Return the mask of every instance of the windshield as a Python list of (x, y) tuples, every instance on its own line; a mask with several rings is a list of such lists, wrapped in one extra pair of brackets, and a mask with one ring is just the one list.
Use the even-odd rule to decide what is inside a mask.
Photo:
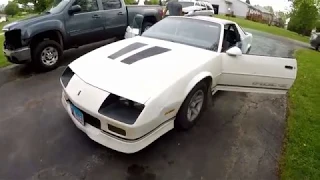
[(178, 3), (182, 5), (182, 8), (189, 7), (189, 6), (193, 6), (195, 4), (192, 2), (180, 2)]
[(220, 32), (221, 28), (219, 24), (202, 20), (188, 18), (176, 17), (168, 17), (155, 24), (143, 33), (142, 36), (147, 37), (169, 41), (188, 45), (205, 49), (215, 51), (217, 52), (220, 38)]
[(50, 5), (48, 9), (45, 10), (45, 13), (49, 13), (53, 14), (61, 12), (66, 6), (70, 1), (71, 0), (54, 0), (51, 5)]

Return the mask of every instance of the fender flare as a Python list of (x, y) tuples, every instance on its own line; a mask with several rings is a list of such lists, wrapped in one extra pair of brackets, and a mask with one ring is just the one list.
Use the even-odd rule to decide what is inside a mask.
[(204, 79), (210, 77), (212, 80), (213, 78), (213, 77), (211, 73), (209, 72), (202, 72), (200, 73), (193, 78), (188, 84), (184, 91), (184, 100), (190, 92), (194, 87), (197, 84)]

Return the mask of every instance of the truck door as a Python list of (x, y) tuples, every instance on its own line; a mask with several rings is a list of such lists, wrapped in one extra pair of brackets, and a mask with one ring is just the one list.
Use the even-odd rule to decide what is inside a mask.
[(81, 11), (69, 15), (66, 20), (66, 29), (73, 45), (82, 45), (98, 41), (104, 39), (100, 36), (104, 34), (103, 20), (102, 11), (98, 11), (101, 9), (98, 4), (98, 0), (75, 0), (72, 6), (76, 5), (80, 5), (81, 7)]
[(120, 0), (101, 0), (103, 9), (102, 14), (103, 14), (104, 22), (104, 35), (106, 38), (110, 38), (120, 36), (124, 37), (125, 32), (128, 24), (127, 21), (127, 13), (125, 4), (122, 4)]

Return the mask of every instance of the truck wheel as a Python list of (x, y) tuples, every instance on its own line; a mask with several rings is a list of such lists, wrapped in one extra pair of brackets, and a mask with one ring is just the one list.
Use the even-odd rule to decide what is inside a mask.
[(317, 51), (320, 51), (320, 46), (319, 44), (316, 48)]
[(45, 71), (49, 71), (54, 69), (58, 67), (63, 51), (61, 45), (55, 41), (51, 40), (45, 40), (41, 42), (33, 49), (32, 54), (32, 62), (36, 67), (38, 70)]
[(187, 96), (177, 114), (176, 121), (175, 119), (175, 124), (178, 128), (183, 130), (187, 130), (194, 126), (194, 124), (198, 121), (202, 114), (207, 104), (208, 93), (208, 89), (206, 83), (202, 81), (196, 85)]
[(150, 22), (144, 22), (142, 26), (142, 33), (148, 29), (154, 24)]

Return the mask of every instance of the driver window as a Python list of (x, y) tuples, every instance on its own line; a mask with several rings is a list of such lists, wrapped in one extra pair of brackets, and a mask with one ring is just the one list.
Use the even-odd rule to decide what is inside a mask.
[(97, 0), (77, 0), (72, 4), (75, 5), (80, 5), (81, 7), (81, 12), (79, 12), (76, 14), (81, 13), (87, 12), (98, 11), (99, 9)]

